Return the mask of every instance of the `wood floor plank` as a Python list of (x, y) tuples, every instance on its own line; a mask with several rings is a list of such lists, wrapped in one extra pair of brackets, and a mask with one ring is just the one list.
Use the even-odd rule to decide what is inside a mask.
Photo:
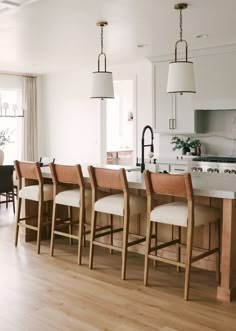
[(143, 256), (133, 253), (128, 253), (127, 281), (120, 280), (121, 260), (120, 252), (110, 255), (108, 250), (96, 246), (93, 271), (88, 268), (88, 260), (89, 246), (85, 247), (81, 266), (77, 266), (77, 245), (70, 246), (68, 240), (55, 238), (55, 257), (49, 257), (49, 241), (42, 241), (42, 253), (37, 255), (35, 242), (25, 243), (22, 235), (17, 248), (13, 246), (14, 228), (14, 218), (11, 212), (1, 208), (0, 215), (0, 331), (7, 331), (99, 331), (153, 331), (236, 331), (236, 302), (224, 303), (216, 300), (216, 292), (215, 273), (194, 268), (191, 277), (190, 301), (186, 303), (183, 299), (184, 273), (177, 273), (174, 267), (159, 263), (157, 267), (150, 266), (150, 286), (143, 287)]

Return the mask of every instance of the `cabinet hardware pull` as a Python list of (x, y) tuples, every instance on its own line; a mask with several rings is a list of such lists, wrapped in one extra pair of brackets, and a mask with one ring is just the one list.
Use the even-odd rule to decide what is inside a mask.
[(187, 171), (184, 169), (180, 169), (176, 168), (173, 170), (178, 171)]
[(173, 119), (173, 129), (176, 129), (176, 119)]
[(171, 126), (172, 120), (173, 119), (169, 119), (169, 129), (172, 129), (172, 124)]

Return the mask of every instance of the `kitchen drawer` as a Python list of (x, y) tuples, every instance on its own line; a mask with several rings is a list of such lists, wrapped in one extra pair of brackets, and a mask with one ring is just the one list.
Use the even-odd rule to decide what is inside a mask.
[(181, 173), (186, 172), (188, 171), (188, 167), (184, 165), (179, 165), (171, 164), (170, 167), (170, 172), (174, 172), (178, 173), (177, 172)]

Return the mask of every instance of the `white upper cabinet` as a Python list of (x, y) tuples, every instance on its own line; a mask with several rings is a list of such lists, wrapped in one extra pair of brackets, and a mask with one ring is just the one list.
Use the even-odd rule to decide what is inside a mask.
[(196, 94), (186, 93), (182, 95), (178, 94), (167, 94), (166, 89), (167, 85), (168, 67), (169, 63), (168, 61), (153, 63), (153, 117), (154, 121), (153, 125), (156, 131), (160, 133), (195, 133), (195, 110), (212, 110), (216, 109), (221, 110), (232, 109), (236, 109), (236, 49), (229, 49), (216, 48), (207, 52), (203, 51), (196, 52), (193, 59), (196, 85)]
[(236, 109), (236, 67), (235, 63), (236, 57), (236, 52), (230, 52), (228, 53), (224, 53), (205, 55), (199, 56), (194, 59), (194, 63), (196, 86), (197, 92), (193, 99), (194, 101), (193, 105), (195, 109)]
[(160, 62), (153, 65), (153, 117), (154, 121), (153, 125), (156, 132), (163, 133), (194, 133), (194, 111), (192, 98), (192, 94), (187, 93), (182, 95), (176, 94), (170, 94), (166, 93), (169, 62)]

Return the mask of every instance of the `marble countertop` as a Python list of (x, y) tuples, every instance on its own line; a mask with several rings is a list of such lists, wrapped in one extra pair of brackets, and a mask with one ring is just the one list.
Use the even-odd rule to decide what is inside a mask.
[[(197, 196), (202, 196), (220, 198), (232, 199), (236, 199), (236, 175), (232, 174), (216, 173), (191, 173), (194, 195)], [(139, 189), (145, 190), (145, 185), (144, 181), (143, 174), (138, 171), (128, 171), (133, 169), (135, 167), (123, 166), (127, 171), (127, 177), (128, 183), (130, 188)], [(44, 178), (51, 178), (50, 170), (49, 167), (42, 167), (42, 174)], [(89, 179), (87, 168), (87, 165), (82, 165), (82, 169), (85, 180), (86, 181), (90, 180)], [(122, 167), (118, 165), (105, 165), (104, 167), (112, 169), (118, 169)]]
[(156, 161), (157, 165), (158, 163), (163, 164), (179, 164), (186, 165), (190, 162), (191, 162), (194, 157), (195, 156), (178, 156), (178, 158), (176, 157), (162, 158), (158, 158)]

